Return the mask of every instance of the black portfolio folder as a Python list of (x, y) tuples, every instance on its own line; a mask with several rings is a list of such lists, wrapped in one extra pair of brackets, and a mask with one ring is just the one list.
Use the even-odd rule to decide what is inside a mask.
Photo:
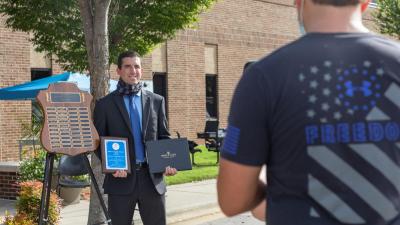
[(176, 139), (166, 139), (154, 141), (150, 141), (146, 142), (146, 154), (150, 172), (153, 173), (161, 173), (165, 171), (165, 168), (169, 166), (175, 168), (179, 171), (186, 170), (191, 170), (192, 168), (190, 159), (188, 142), (186, 138), (180, 138)]

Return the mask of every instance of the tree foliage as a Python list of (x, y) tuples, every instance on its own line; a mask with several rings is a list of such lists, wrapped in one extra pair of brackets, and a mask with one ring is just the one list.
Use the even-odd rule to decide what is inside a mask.
[[(88, 70), (88, 60), (82, 23), (78, 0), (0, 0), (0, 13), (6, 14), (6, 25), (12, 29), (31, 33), (33, 42), (40, 53), (44, 51), (57, 56), (57, 60), (65, 69), (79, 71)], [(198, 14), (209, 7), (215, 0), (112, 0), (111, 2), (108, 16), (109, 62), (115, 62), (118, 54), (123, 50), (134, 49), (141, 54), (146, 53), (156, 45), (172, 37), (177, 31), (186, 27), (196, 21)]]
[(400, 40), (400, 0), (379, 0), (377, 1), (378, 7), (377, 11), (375, 14), (379, 28), (381, 32), (382, 33), (390, 35)]

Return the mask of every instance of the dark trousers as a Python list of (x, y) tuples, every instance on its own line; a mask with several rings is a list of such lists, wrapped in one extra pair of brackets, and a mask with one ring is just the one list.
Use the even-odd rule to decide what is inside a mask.
[(150, 176), (148, 168), (136, 170), (136, 182), (135, 191), (129, 195), (108, 195), (108, 208), (113, 225), (131, 225), (136, 204), (139, 206), (139, 212), (144, 225), (166, 225), (165, 199), (165, 195), (160, 195), (156, 190)]

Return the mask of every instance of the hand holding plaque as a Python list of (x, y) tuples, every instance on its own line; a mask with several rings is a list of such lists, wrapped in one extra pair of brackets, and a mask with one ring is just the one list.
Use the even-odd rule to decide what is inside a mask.
[(122, 170), (130, 174), (130, 166), (129, 153), (128, 140), (127, 138), (109, 137), (101, 137), (101, 143), (102, 167), (104, 173), (113, 173)]

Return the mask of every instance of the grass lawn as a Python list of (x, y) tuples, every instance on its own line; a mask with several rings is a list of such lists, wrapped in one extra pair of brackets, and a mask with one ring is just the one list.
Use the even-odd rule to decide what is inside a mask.
[(218, 164), (216, 164), (217, 158), (217, 152), (210, 152), (203, 146), (198, 146), (202, 151), (195, 154), (195, 160), (196, 166), (193, 166), (193, 169), (188, 171), (179, 171), (176, 176), (166, 177), (166, 181), (168, 185), (172, 185), (176, 184), (187, 183), (195, 181), (199, 181), (203, 180), (216, 178), (218, 171)]

